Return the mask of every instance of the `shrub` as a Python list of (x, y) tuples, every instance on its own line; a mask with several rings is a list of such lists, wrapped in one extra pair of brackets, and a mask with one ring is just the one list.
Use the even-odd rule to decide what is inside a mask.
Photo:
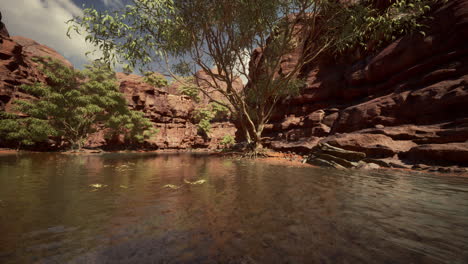
[(73, 148), (81, 149), (89, 133), (95, 132), (99, 124), (105, 128), (110, 128), (109, 133), (114, 134), (124, 134), (128, 141), (133, 142), (148, 138), (153, 131), (151, 122), (140, 113), (129, 109), (126, 102), (118, 88), (114, 72), (106, 65), (97, 61), (90, 65), (86, 65), (86, 70), (78, 71), (63, 65), (58, 61), (49, 59), (41, 59), (42, 71), (46, 76), (47, 84), (37, 83), (30, 85), (25, 85), (21, 87), (25, 92), (37, 98), (29, 101), (21, 100), (15, 100), (15, 110), (22, 113), (22, 115), (2, 113), (3, 119), (0, 120), (0, 135), (9, 140), (25, 145), (31, 145), (38, 142), (44, 142), (50, 137), (56, 137), (66, 142)]
[(199, 108), (195, 110), (194, 115), (195, 122), (198, 122), (197, 127), (198, 125), (199, 132), (203, 133), (207, 135), (209, 134), (211, 127), (211, 122), (214, 118), (222, 116), (227, 114), (228, 110), (227, 108), (217, 103), (210, 103), (205, 107)]
[(167, 79), (163, 76), (159, 74), (152, 72), (149, 71), (144, 73), (144, 81), (149, 84), (158, 88), (165, 87), (169, 84), (168, 83)]
[(228, 148), (234, 145), (235, 143), (235, 138), (233, 136), (229, 135), (225, 135), (222, 139), (220, 143), (220, 144), (224, 146), (224, 148)]
[(194, 79), (193, 77), (183, 77), (185, 78), (181, 78), (178, 82), (181, 84), (178, 88), (179, 92), (184, 95), (188, 96), (193, 100), (198, 103), (200, 101), (199, 92), (199, 87), (195, 84)]

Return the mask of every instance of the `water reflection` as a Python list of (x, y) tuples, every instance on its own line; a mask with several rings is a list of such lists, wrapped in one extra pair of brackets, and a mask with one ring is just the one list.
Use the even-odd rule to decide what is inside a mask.
[[(230, 263), (468, 263), (468, 178), (435, 177), (429, 175), (392, 171), (366, 172), (284, 167), (243, 160), (229, 160), (200, 155), (176, 154), (115, 154), (76, 156), (38, 153), (0, 156), (0, 263), (7, 263)], [(204, 184), (187, 184), (201, 179), (206, 180)], [(162, 188), (168, 184), (181, 187), (178, 189)]]

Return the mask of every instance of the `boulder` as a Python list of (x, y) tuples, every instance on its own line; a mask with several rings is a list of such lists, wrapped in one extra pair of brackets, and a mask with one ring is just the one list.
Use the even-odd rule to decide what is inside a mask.
[(391, 157), (401, 152), (405, 152), (418, 144), (408, 140), (400, 140), (396, 141), (389, 137), (384, 135), (377, 134), (355, 133), (339, 134), (328, 137), (322, 140), (320, 143), (326, 143), (330, 145), (348, 150), (366, 153), (365, 154), (369, 157), (374, 158), (380, 158)]
[(350, 161), (355, 161), (353, 162), (359, 161), (365, 158), (366, 154), (362, 152), (352, 151), (347, 150), (340, 148), (332, 146), (324, 142), (320, 142), (314, 149), (315, 152), (323, 153), (337, 157), (343, 159)]
[(346, 159), (341, 158), (331, 155), (323, 153), (318, 153), (314, 155), (319, 159), (327, 161), (336, 163), (346, 168), (352, 168), (357, 166), (358, 164), (358, 163), (346, 160)]
[(308, 158), (307, 163), (318, 166), (323, 167), (328, 167), (338, 169), (346, 169), (346, 168), (339, 164), (335, 162), (330, 160), (326, 160), (318, 158), (313, 158), (315, 159), (309, 159)]
[(285, 140), (275, 140), (270, 142), (269, 147), (270, 147), (275, 150), (282, 151), (293, 151), (301, 153), (308, 153), (317, 145), (320, 140), (320, 138), (312, 137), (311, 138), (307, 138), (301, 139), (297, 141), (293, 141), (289, 142)]
[(405, 156), (407, 158), (414, 162), (421, 162), (431, 164), (456, 164), (461, 165), (468, 166), (468, 141), (461, 143), (432, 144), (421, 145), (411, 148)]

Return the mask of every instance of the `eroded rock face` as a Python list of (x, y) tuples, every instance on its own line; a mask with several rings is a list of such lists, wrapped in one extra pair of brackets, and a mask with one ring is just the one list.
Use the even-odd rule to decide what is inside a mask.
[(0, 110), (12, 111), (12, 103), (14, 99), (26, 99), (31, 97), (21, 90), (20, 86), (24, 84), (31, 84), (37, 81), (44, 81), (44, 78), (38, 69), (38, 65), (32, 61), (32, 54), (25, 52), (23, 46), (22, 46), (11, 38), (3, 36), (0, 36), (2, 42), (0, 46)]
[(46, 80), (39, 70), (39, 65), (31, 59), (35, 57), (50, 57), (59, 61), (72, 68), (72, 64), (61, 55), (54, 50), (44, 45), (42, 45), (30, 39), (18, 36), (9, 37), (7, 28), (1, 21), (1, 13), (0, 15), (0, 110), (13, 111), (12, 104), (15, 99), (30, 99), (31, 97), (23, 92), (20, 86), (26, 84), (31, 84), (35, 82), (43, 82)]
[[(130, 108), (135, 110), (142, 111), (153, 123), (159, 132), (150, 140), (143, 143), (141, 147), (152, 149), (179, 149), (202, 148), (215, 149), (221, 147), (220, 142), (224, 136), (229, 135), (234, 136), (236, 130), (234, 125), (224, 120), (212, 124), (211, 134), (202, 136), (192, 118), (193, 112), (198, 105), (187, 97), (176, 93), (174, 87), (156, 88), (144, 82), (143, 77), (131, 74), (117, 73), (117, 77), (121, 91), (126, 99)], [(0, 110), (13, 111), (12, 103), (16, 99), (33, 99), (30, 95), (23, 93), (20, 85), (46, 81), (39, 69), (39, 65), (32, 60), (33, 57), (51, 57), (70, 67), (74, 67), (71, 63), (54, 50), (27, 38), (16, 36), (9, 38), (6, 29), (2, 31), (0, 23), (0, 37), (1, 41), (0, 52)], [(128, 147), (124, 145), (123, 139), (109, 141), (105, 139), (105, 131), (100, 129), (95, 133), (90, 135), (84, 147), (97, 148), (116, 149)]]
[(441, 164), (460, 164), (468, 167), (468, 140), (467, 142), (457, 143), (435, 144), (426, 144), (417, 146), (410, 149), (407, 154), (407, 158), (415, 162), (430, 162), (436, 160)]
[[(7, 38), (9, 37), (9, 33), (5, 25), (2, 21), (2, 16), (0, 11), (0, 36)], [(0, 43), (2, 43), (1, 41), (0, 39)]]
[(154, 87), (144, 82), (142, 77), (137, 75), (131, 74), (117, 73), (117, 78), (120, 84), (120, 90), (124, 95), (128, 103), (130, 108), (141, 111), (154, 123), (154, 127), (158, 129), (158, 133), (144, 144), (147, 147), (155, 149), (180, 149), (203, 148), (213, 149), (220, 148), (220, 142), (224, 136), (229, 135), (234, 136), (236, 130), (233, 124), (226, 121), (213, 123), (208, 137), (202, 136), (193, 120), (193, 112), (199, 105), (186, 96), (170, 93), (167, 89)]
[(40, 44), (35, 41), (31, 39), (20, 36), (12, 36), (11, 39), (15, 42), (23, 47), (23, 52), (26, 57), (49, 57), (59, 61), (63, 64), (69, 67), (73, 67), (72, 63), (67, 60), (63, 56), (53, 49), (47, 46)]
[[(345, 149), (363, 152), (371, 158), (398, 158), (412, 162), (466, 164), (468, 159), (461, 149), (468, 137), (468, 0), (452, 0), (433, 8), (430, 15), (434, 17), (425, 35), (415, 34), (402, 37), (376, 53), (350, 63), (342, 63), (351, 59), (341, 58), (340, 62), (318, 61), (304, 67), (301, 73), (306, 79), (306, 87), (301, 95), (283, 102), (265, 133), (274, 148), (278, 146), (298, 146), (302, 142), (323, 142)], [(382, 9), (387, 8), (392, 1), (375, 1), (375, 7)], [(298, 56), (299, 52), (294, 52), (290, 56)], [(291, 117), (299, 121), (291, 122)], [(450, 153), (445, 157), (441, 153)]]

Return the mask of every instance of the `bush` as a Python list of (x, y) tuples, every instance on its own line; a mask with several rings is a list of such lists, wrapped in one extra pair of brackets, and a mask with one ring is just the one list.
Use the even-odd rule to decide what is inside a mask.
[(229, 135), (225, 135), (222, 139), (220, 143), (220, 144), (224, 146), (224, 148), (228, 148), (234, 145), (235, 143), (235, 138), (233, 136)]
[(205, 134), (208, 135), (211, 129), (211, 122), (214, 118), (219, 117), (220, 117), (227, 114), (229, 110), (225, 107), (217, 103), (210, 103), (205, 107), (199, 108), (195, 110), (194, 115), (195, 122), (199, 123), (197, 124), (199, 131), (200, 132)]
[(128, 142), (138, 142), (149, 137), (153, 131), (151, 122), (140, 113), (129, 109), (126, 102), (118, 88), (114, 72), (108, 66), (97, 61), (90, 65), (86, 65), (86, 70), (80, 71), (62, 65), (59, 61), (48, 59), (42, 59), (38, 60), (42, 65), (42, 70), (46, 77), (47, 84), (38, 83), (20, 87), (27, 93), (38, 99), (28, 101), (19, 99), (14, 102), (16, 111), (20, 112), (24, 115), (3, 113), (0, 122), (0, 135), (8, 140), (16, 142), (20, 145), (32, 145), (39, 142), (45, 142), (50, 137), (56, 137), (66, 142), (72, 148), (81, 148), (89, 134), (95, 132), (98, 125), (109, 128), (109, 134), (124, 134)]
[(194, 79), (193, 77), (184, 77), (186, 78), (181, 78), (178, 82), (181, 84), (178, 88), (179, 92), (184, 95), (188, 96), (193, 100), (198, 103), (200, 101), (199, 92), (199, 87), (195, 84)]
[(144, 75), (144, 81), (149, 84), (158, 88), (165, 87), (169, 84), (168, 83), (167, 79), (163, 76), (159, 74), (152, 72), (145, 72)]

